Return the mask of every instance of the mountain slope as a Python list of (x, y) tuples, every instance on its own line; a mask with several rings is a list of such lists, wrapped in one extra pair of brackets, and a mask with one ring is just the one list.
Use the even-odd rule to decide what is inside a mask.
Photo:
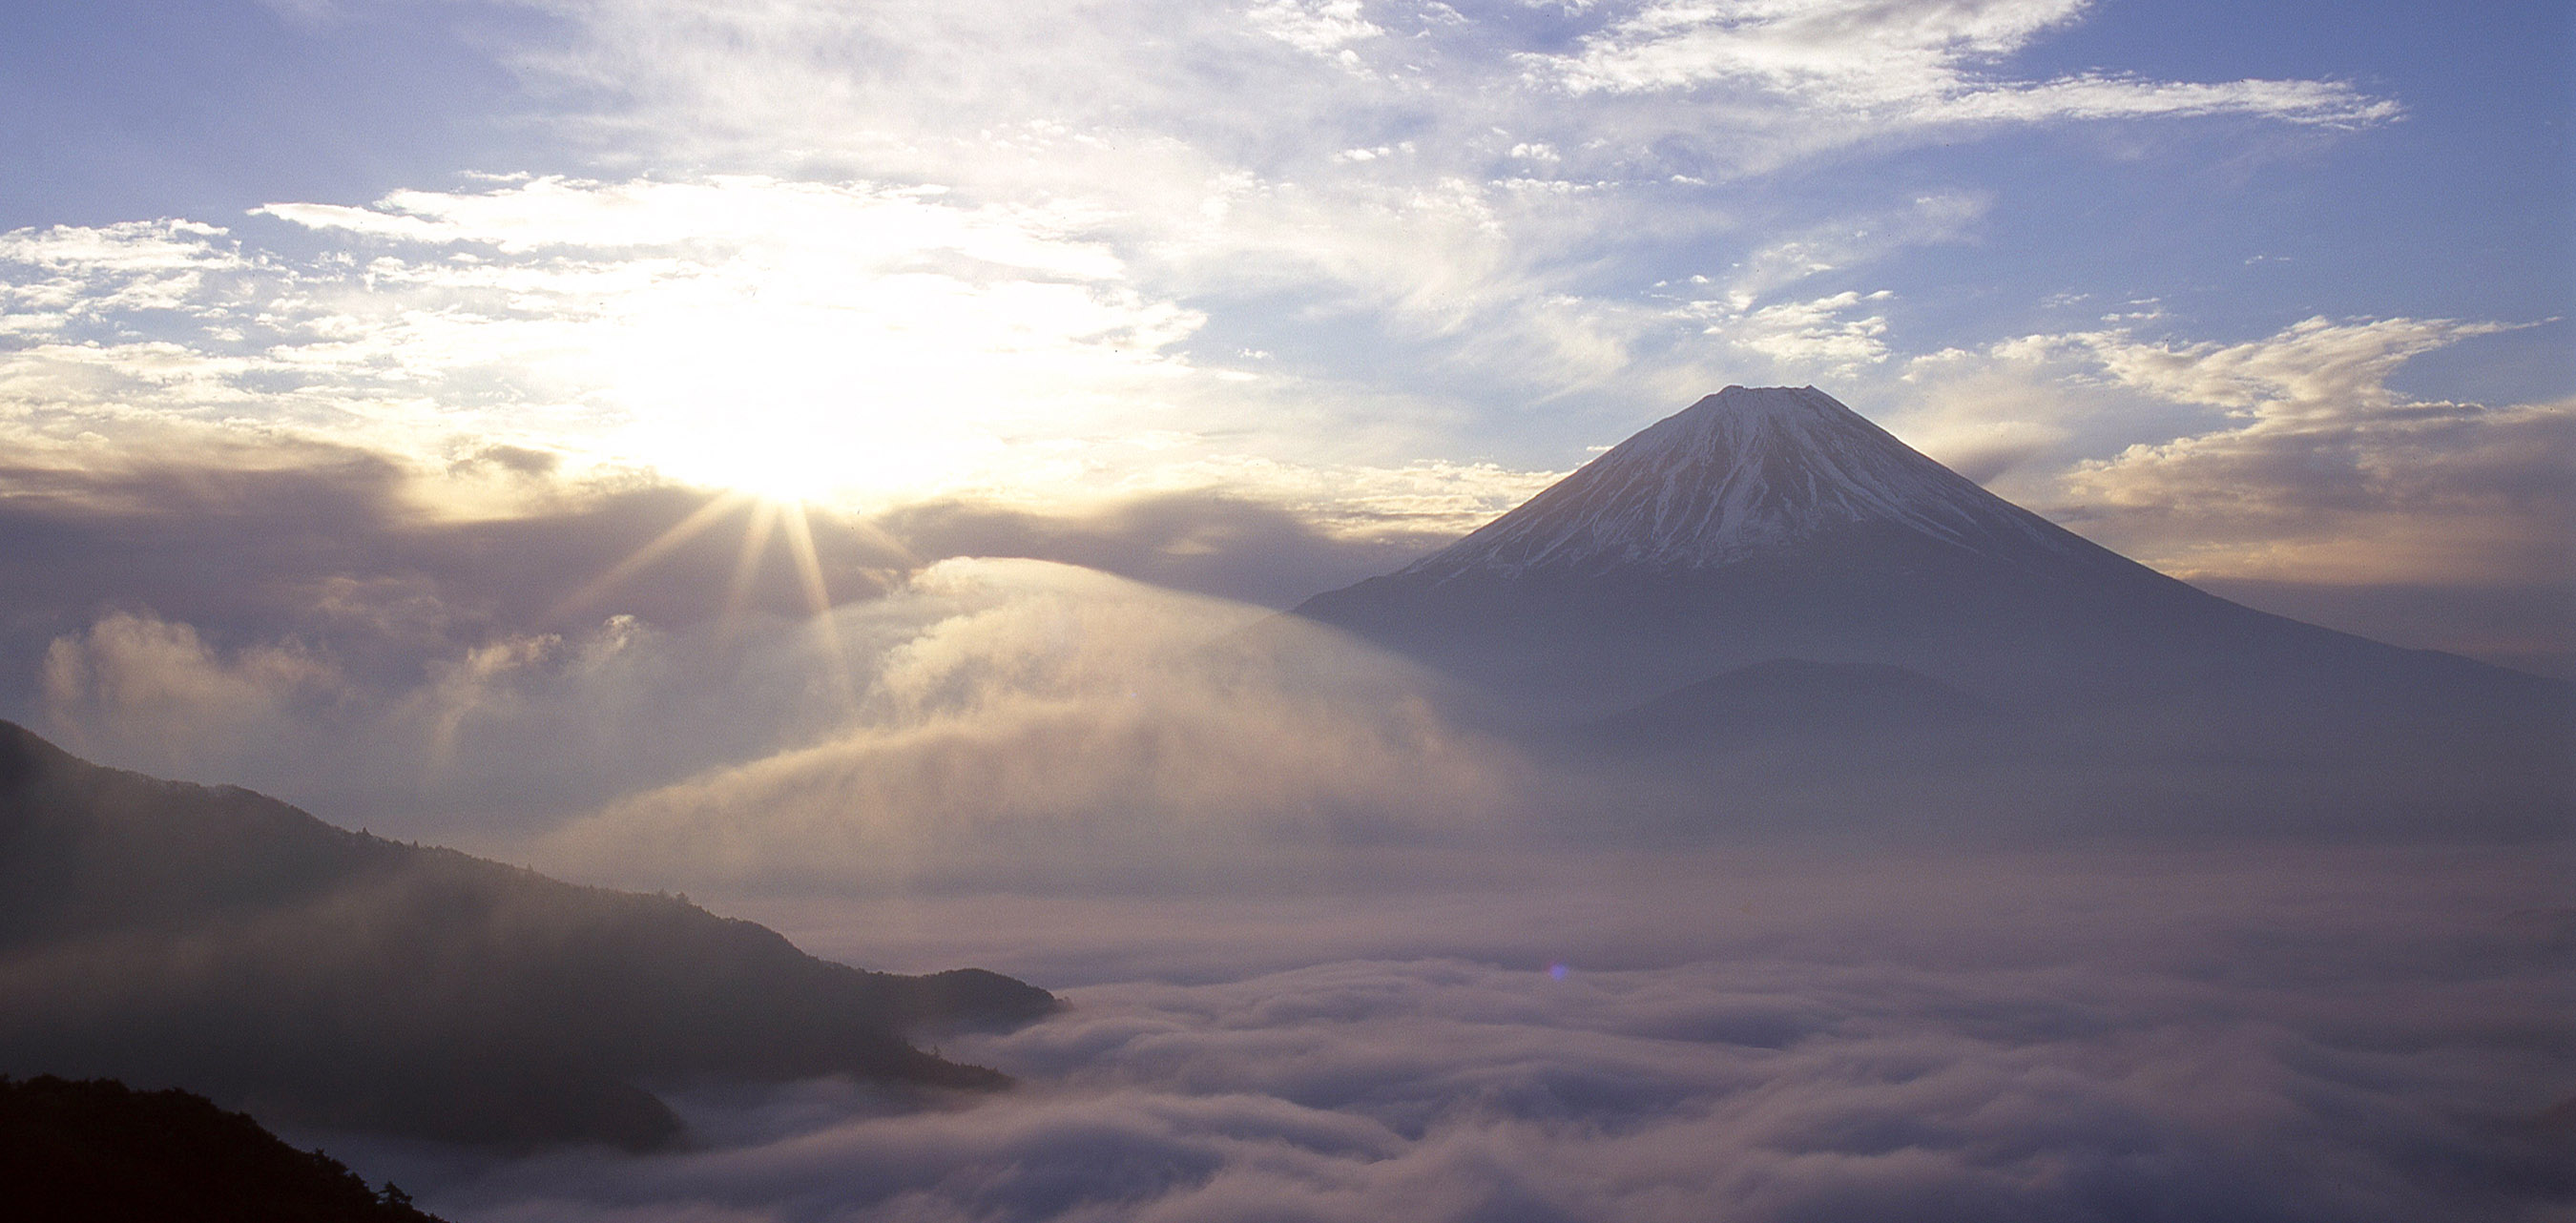
[(1987, 727), (2002, 716), (1992, 705), (1903, 668), (1885, 664), (1823, 664), (1779, 658), (1691, 683), (1630, 709), (1579, 726), (1582, 739), (1601, 746), (1628, 751), (1716, 750), (1783, 739), (1830, 739), (1839, 747), (1861, 740)]
[(16, 726), (0, 722), (0, 1073), (112, 1077), (147, 1086), (182, 1086), (275, 1120), (514, 1145), (587, 1140), (646, 1147), (675, 1138), (678, 1122), (645, 1083), (705, 1075), (775, 1079), (837, 1073), (923, 1087), (992, 1088), (1005, 1082), (995, 1071), (943, 1061), (908, 1044), (903, 1032), (927, 1025), (1013, 1023), (1045, 1013), (1055, 1000), (1033, 986), (972, 969), (915, 978), (865, 972), (805, 956), (772, 930), (711, 915), (680, 899), (580, 887), (451, 851), (403, 845), (331, 827), (289, 806), (246, 791), (171, 783), (86, 764)]

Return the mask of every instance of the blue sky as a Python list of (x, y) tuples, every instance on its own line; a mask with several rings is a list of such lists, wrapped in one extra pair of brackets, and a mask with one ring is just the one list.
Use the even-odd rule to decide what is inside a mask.
[[(2552, 667), (2567, 654), (2576, 159), (2569, 151), (2571, 20), (2563, 6), (1807, 0), (1260, 0), (1231, 4), (274, 1), (17, 7), (0, 58), (0, 183), (0, 425), (27, 483), (171, 458), (260, 468), (302, 443), (355, 448), (399, 467), (421, 514), (501, 516), (657, 481), (802, 497), (864, 517), (937, 501), (1079, 516), (1135, 498), (1214, 492), (1270, 507), (1332, 540), (1419, 541), (1475, 523), (1641, 426), (1724, 384), (1816, 384), (1999, 491), (2170, 572), (2370, 632)], [(490, 453), (546, 456), (541, 489), (473, 476)]]

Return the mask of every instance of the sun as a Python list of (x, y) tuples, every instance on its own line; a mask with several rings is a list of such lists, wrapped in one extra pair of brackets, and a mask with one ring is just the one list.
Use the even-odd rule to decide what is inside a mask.
[(995, 393), (978, 371), (990, 362), (932, 360), (973, 338), (939, 332), (936, 316), (893, 330), (872, 317), (812, 305), (790, 275), (774, 294), (714, 287), (644, 311), (594, 356), (601, 381), (597, 403), (614, 419), (605, 448), (684, 484), (732, 490), (775, 502), (846, 507), (926, 496), (993, 465), (1008, 450), (988, 428), (999, 405), (1018, 401)]
[(632, 423), (615, 449), (677, 483), (725, 490), (749, 501), (783, 507), (827, 507), (847, 510), (933, 495), (987, 457), (988, 443), (952, 421), (902, 420), (875, 404), (817, 399), (799, 401), (770, 400), (659, 413)]

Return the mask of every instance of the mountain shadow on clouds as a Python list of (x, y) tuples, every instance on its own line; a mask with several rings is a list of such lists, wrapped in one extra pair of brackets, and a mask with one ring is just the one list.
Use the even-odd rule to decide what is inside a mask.
[(139, 1085), (186, 1087), (273, 1121), (515, 1146), (597, 1141), (641, 1150), (680, 1138), (677, 1119), (648, 1086), (710, 1076), (772, 1080), (842, 1074), (905, 1088), (985, 1090), (1006, 1085), (999, 1072), (944, 1060), (911, 1045), (906, 1034), (939, 1027), (1018, 1024), (1054, 1009), (1051, 994), (1001, 975), (969, 969), (916, 977), (868, 972), (811, 958), (765, 927), (714, 916), (680, 898), (581, 887), (449, 850), (400, 844), (332, 827), (293, 807), (241, 789), (173, 783), (84, 763), (15, 725), (0, 721), (0, 1073), (119, 1078)]
[[(2223, 821), (2289, 808), (2351, 824), (2449, 822), (2523, 834), (2566, 832), (2576, 799), (2576, 686), (2430, 651), (2399, 648), (2242, 607), (2119, 556), (1998, 497), (1915, 451), (1816, 388), (1727, 388), (1644, 430), (1498, 519), (1407, 568), (1311, 598), (1294, 613), (1420, 660), (1469, 686), (1476, 720), (1561, 743), (1572, 726), (1722, 743), (1770, 710), (1789, 710), (1764, 733), (1775, 742), (1803, 718), (1806, 742), (1824, 752), (1878, 716), (1854, 677), (1894, 667), (2019, 716), (2020, 730), (1973, 726), (1922, 708), (1983, 776), (1952, 795), (1973, 805), (1999, 784), (2041, 805), (2200, 809)], [(1640, 707), (1653, 700), (1677, 722), (1659, 731)], [(1897, 684), (1880, 695), (1902, 706), (1922, 693)], [(1779, 658), (1812, 660), (1788, 671), (1760, 672)], [(2021, 784), (2036, 769), (2053, 779), (2037, 791)]]

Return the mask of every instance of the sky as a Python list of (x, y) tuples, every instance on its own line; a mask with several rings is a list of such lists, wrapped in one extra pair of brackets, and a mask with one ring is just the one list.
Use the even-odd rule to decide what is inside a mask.
[[(686, 891), (837, 960), (902, 971), (981, 963), (1065, 993), (1074, 1008), (1026, 1030), (944, 1038), (1023, 1086), (977, 1108), (911, 1109), (847, 1082), (673, 1095), (706, 1145), (677, 1155), (504, 1158), (309, 1135), (455, 1219), (1318, 1219), (1964, 1219), (2558, 1217), (2568, 1199), (2570, 894), (2563, 842), (2511, 844), (2438, 820), (2383, 838), (2203, 804), (2134, 826), (1863, 805), (1787, 837), (1675, 838), (1648, 797), (1561, 774), (1442, 712), (1436, 676), (1268, 617), (1426, 553), (1725, 385), (1815, 385), (1989, 489), (2136, 559), (2267, 611), (2576, 678), (2576, 17), (2566, 5), (2076, 0), (266, 0), (0, 5), (0, 712), (93, 761), (278, 795), (333, 823), (495, 855), (587, 883)], [(1685, 795), (1692, 819), (1743, 816), (1758, 794)]]
[[(177, 529), (224, 553), (300, 511), (279, 481), (327, 482), (408, 532), (600, 514), (660, 489), (799, 501), (923, 560), (975, 551), (1058, 559), (1276, 607), (1385, 568), (1503, 509), (1642, 426), (1724, 385), (1817, 384), (1945, 463), (2115, 549), (2259, 606), (2549, 672), (2575, 667), (2568, 486), (2576, 346), (2569, 18), (2555, 5), (1760, 2), (878, 4), (279, 0), (26, 7), (14, 13), (0, 97), (20, 120), (0, 140), (0, 486), (12, 507), (109, 552)], [(16, 617), (29, 640), (77, 630), (104, 605), (188, 616), (142, 582)], [(231, 523), (137, 497), (221, 483)], [(244, 643), (309, 628), (238, 624)]]

